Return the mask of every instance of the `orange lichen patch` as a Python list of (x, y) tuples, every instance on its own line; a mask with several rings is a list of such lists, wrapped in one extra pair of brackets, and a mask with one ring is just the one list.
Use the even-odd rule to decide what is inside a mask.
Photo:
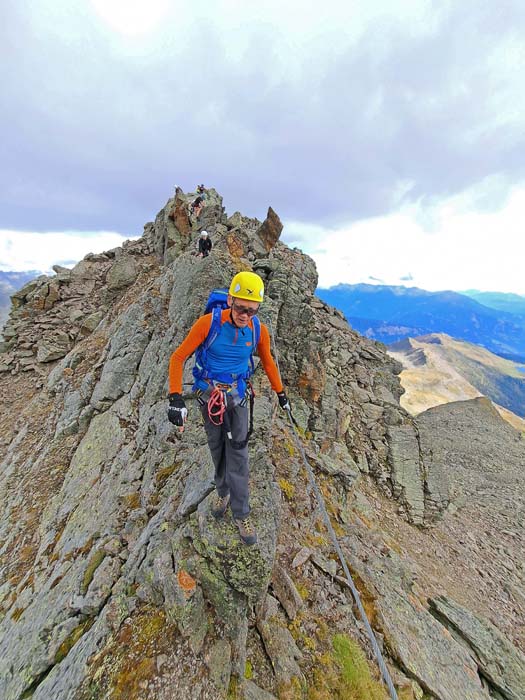
[(130, 510), (134, 510), (140, 507), (141, 503), (140, 494), (141, 493), (136, 492), (127, 494), (122, 497), (122, 501), (125, 507)]
[(130, 625), (124, 624), (120, 629), (118, 635), (118, 639), (119, 643), (126, 646), (130, 644), (132, 637), (132, 629)]
[[(319, 533), (320, 528), (317, 527), (318, 532), (306, 532), (304, 538), (304, 543), (311, 547), (318, 547), (320, 548), (328, 544), (328, 540), (326, 536)], [(323, 531), (326, 532), (326, 529), (323, 524)]]
[(181, 199), (176, 199), (173, 207), (168, 216), (172, 219), (177, 230), (184, 236), (189, 238), (191, 234), (191, 223), (188, 212), (188, 207), (185, 201)]
[(177, 579), (179, 586), (182, 590), (186, 598), (190, 598), (193, 594), (195, 590), (196, 586), (196, 582), (189, 573), (182, 569), (180, 569), (177, 575)]
[(228, 250), (231, 256), (235, 258), (241, 258), (244, 254), (244, 248), (242, 242), (235, 234), (231, 233), (227, 237), (227, 242)]
[(329, 452), (333, 445), (333, 441), (330, 439), (324, 439), (321, 444), (320, 448), (320, 452), (321, 454), (325, 454)]
[(176, 633), (176, 625), (168, 621), (164, 610), (145, 604), (133, 617), (127, 619), (118, 632), (108, 643), (104, 649), (92, 657), (89, 662), (91, 677), (88, 682), (91, 694), (81, 696), (83, 700), (94, 697), (103, 697), (109, 700), (142, 700), (144, 696), (144, 689), (148, 682), (157, 677), (159, 673), (155, 661), (159, 654), (169, 654), (173, 647), (173, 640)]
[(158, 493), (154, 493), (149, 496), (148, 502), (148, 506), (153, 507), (158, 506), (161, 500), (161, 499), (160, 495)]
[(16, 587), (24, 578), (24, 577), (30, 569), (35, 559), (38, 547), (36, 544), (31, 544), (20, 546), (16, 540), (12, 551), (12, 563), (10, 569), (13, 573), (8, 579), (12, 587)]
[(180, 467), (182, 463), (180, 461), (159, 469), (155, 476), (156, 486), (160, 489), (165, 485), (171, 475)]
[(324, 369), (323, 363), (318, 353), (314, 353), (314, 357), (308, 358), (311, 360), (300, 375), (297, 382), (297, 386), (299, 390), (300, 395), (304, 398), (315, 402), (319, 400), (326, 383), (326, 373)]
[(363, 580), (356, 571), (349, 566), (350, 572), (355, 585), (358, 590), (364, 608), (368, 619), (372, 627), (380, 630), (381, 626), (378, 620), (378, 611), (376, 605), (376, 596), (368, 588)]
[(117, 679), (117, 683), (111, 696), (112, 700), (126, 699), (139, 696), (143, 691), (143, 684), (154, 676), (156, 672), (156, 667), (155, 660), (149, 656), (139, 661), (131, 673), (121, 673)]
[(353, 515), (355, 519), (356, 519), (366, 527), (369, 529), (373, 529), (373, 522), (361, 512), (358, 513), (354, 512)]
[(19, 561), (24, 564), (32, 563), (34, 558), (36, 549), (34, 545), (30, 544), (29, 545), (25, 545), (19, 549), (18, 555)]

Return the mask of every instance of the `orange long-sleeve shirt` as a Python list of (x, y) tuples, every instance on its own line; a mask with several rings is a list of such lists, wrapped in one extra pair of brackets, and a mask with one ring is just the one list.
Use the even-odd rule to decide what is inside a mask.
[[(207, 337), (212, 323), (212, 314), (210, 313), (199, 318), (192, 327), (183, 342), (171, 355), (169, 366), (169, 393), (182, 393), (182, 380), (184, 363)], [(283, 384), (278, 370), (271, 353), (269, 332), (265, 324), (261, 323), (261, 331), (256, 350), (273, 390), (277, 392), (283, 391)], [(221, 314), (221, 325), (231, 322), (230, 309), (224, 309)], [(248, 327), (253, 333), (253, 322), (250, 318)]]

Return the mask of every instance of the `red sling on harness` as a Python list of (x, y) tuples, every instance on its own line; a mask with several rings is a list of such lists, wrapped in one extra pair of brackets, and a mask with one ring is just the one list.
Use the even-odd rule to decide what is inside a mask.
[(226, 404), (223, 392), (215, 386), (207, 403), (209, 419), (216, 426), (222, 425), (226, 408)]

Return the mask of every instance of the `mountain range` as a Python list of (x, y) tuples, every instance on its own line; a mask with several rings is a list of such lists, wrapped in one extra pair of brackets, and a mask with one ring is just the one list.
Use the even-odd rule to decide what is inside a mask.
[[(438, 333), (444, 333), (458, 339), (479, 345), (503, 357), (519, 362), (525, 360), (525, 316), (485, 305), (465, 294), (450, 291), (430, 292), (421, 289), (379, 285), (359, 284), (355, 285), (339, 285), (326, 289), (318, 289), (317, 294), (325, 301), (341, 310), (352, 327), (367, 337), (390, 344), (408, 337), (415, 337)], [(493, 295), (491, 303), (506, 303), (507, 309), (512, 306), (506, 295)]]
[(476, 290), (468, 290), (463, 293), (467, 296), (490, 308), (517, 314), (525, 318), (525, 297), (517, 294), (494, 292), (483, 292)]

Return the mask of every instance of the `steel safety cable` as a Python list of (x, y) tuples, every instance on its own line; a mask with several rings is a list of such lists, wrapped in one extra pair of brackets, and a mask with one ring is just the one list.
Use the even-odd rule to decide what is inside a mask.
[[(384, 681), (389, 691), (392, 700), (398, 700), (398, 696), (378, 643), (367, 616), (358, 591), (355, 585), (348, 567), (347, 562), (332, 525), (326, 507), (324, 498), (317, 484), (313, 470), (307, 459), (306, 455), (295, 426), (295, 422), (289, 407), (287, 412), (295, 439), (296, 444), (301, 454), (308, 476), (310, 484), (316, 495), (322, 515), (324, 521), (341, 564), (361, 618), (365, 628)], [(277, 367), (280, 373), (278, 355), (272, 323), (269, 322)]]

